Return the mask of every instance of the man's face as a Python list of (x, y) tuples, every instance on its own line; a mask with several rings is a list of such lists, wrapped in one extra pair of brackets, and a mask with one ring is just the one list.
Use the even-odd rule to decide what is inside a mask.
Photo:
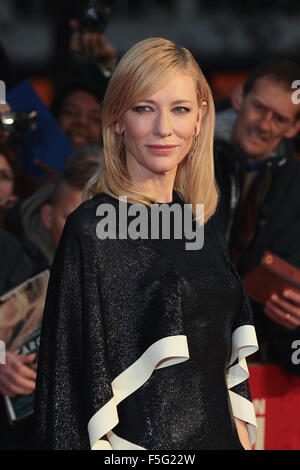
[(293, 90), (289, 91), (281, 84), (268, 77), (264, 77), (257, 80), (253, 89), (246, 95), (241, 98), (241, 103), (234, 106), (238, 112), (238, 116), (233, 130), (232, 139), (233, 144), (236, 149), (246, 154), (250, 160), (256, 160), (264, 158), (268, 155), (276, 148), (283, 138), (292, 138), (299, 130), (299, 122), (296, 117), (300, 110), (300, 106), (292, 103), (292, 94)]
[(6, 157), (0, 154), (0, 198), (6, 198), (12, 195), (14, 191), (14, 178), (13, 171), (11, 167), (8, 162)]
[(74, 188), (73, 188), (66, 183), (63, 183), (59, 193), (59, 200), (55, 201), (53, 205), (47, 204), (44, 205), (44, 210), (41, 215), (44, 224), (46, 228), (50, 231), (52, 240), (55, 247), (57, 247), (67, 218), (82, 202), (83, 198), (83, 192)]
[(58, 122), (62, 130), (70, 141), (74, 148), (77, 148), (89, 143), (98, 143), (102, 140), (101, 115), (101, 106), (94, 96), (87, 92), (82, 90), (77, 90), (70, 93), (63, 102), (62, 108), (58, 117)]

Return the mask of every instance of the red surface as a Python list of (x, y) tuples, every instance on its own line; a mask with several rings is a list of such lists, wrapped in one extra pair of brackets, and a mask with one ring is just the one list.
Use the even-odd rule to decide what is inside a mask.
[(279, 367), (274, 365), (267, 366), (255, 365), (250, 365), (249, 368), (250, 375), (249, 382), (252, 398), (255, 407), (258, 424), (258, 437), (254, 449), (259, 450), (300, 450), (300, 377), (296, 377), (287, 373)]

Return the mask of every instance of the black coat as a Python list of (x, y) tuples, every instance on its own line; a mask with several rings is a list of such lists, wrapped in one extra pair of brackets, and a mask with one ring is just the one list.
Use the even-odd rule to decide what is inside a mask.
[(37, 432), (41, 448), (52, 449), (88, 449), (93, 445), (114, 449), (136, 448), (157, 449), (241, 449), (232, 420), (228, 394), (233, 403), (242, 399), (241, 408), (249, 399), (247, 372), (243, 367), (243, 358), (257, 349), (249, 302), (242, 288), (240, 280), (219, 243), (213, 220), (206, 224), (203, 248), (196, 251), (185, 251), (185, 239), (98, 239), (96, 228), (102, 219), (95, 215), (101, 205), (118, 208), (118, 200), (101, 194), (79, 206), (67, 220), (51, 270), (42, 329), (36, 395), (36, 408)]

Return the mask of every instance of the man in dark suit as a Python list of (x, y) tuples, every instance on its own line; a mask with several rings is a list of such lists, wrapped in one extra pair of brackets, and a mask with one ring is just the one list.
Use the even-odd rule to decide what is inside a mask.
[[(260, 262), (267, 249), (285, 260), (300, 268), (300, 204), (299, 199), (300, 161), (295, 158), (292, 140), (300, 131), (300, 107), (293, 84), (300, 76), (300, 66), (288, 60), (279, 60), (261, 64), (250, 75), (244, 86), (235, 86), (231, 98), (231, 106), (219, 108), (216, 119), (215, 145), (216, 153), (216, 173), (221, 195), (219, 210), (224, 224), (224, 232), (229, 247), (231, 258), (242, 278), (253, 270)], [(300, 295), (287, 289), (283, 295), (273, 294), (263, 307), (253, 301), (256, 327), (261, 346), (266, 345), (267, 359), (280, 364), (295, 374), (300, 375), (299, 366), (291, 362), (293, 338), (300, 338)]]

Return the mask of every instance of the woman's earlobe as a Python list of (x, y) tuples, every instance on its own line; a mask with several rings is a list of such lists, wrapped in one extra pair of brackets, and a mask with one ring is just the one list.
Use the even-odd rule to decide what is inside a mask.
[(115, 125), (115, 132), (120, 135), (123, 133), (123, 130), (122, 130), (119, 122), (118, 121)]
[(206, 100), (204, 100), (203, 99), (201, 109), (200, 107), (199, 112), (196, 127), (195, 125), (195, 130), (194, 137), (200, 136), (199, 135), (201, 131), (201, 126), (202, 120), (206, 114), (208, 109), (208, 105)]
[(208, 104), (206, 100), (203, 100), (202, 103), (202, 118), (204, 117), (208, 110)]

